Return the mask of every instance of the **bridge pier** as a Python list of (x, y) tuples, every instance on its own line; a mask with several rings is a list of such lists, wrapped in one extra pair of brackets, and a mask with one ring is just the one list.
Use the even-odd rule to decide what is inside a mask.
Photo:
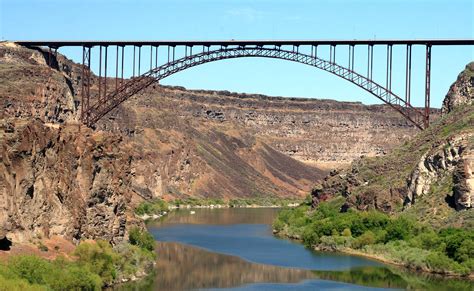
[(425, 79), (425, 118), (424, 125), (426, 129), (429, 126), (430, 120), (429, 118), (430, 114), (430, 90), (431, 70), (431, 45), (427, 44), (426, 47), (426, 67), (425, 74), (426, 72)]

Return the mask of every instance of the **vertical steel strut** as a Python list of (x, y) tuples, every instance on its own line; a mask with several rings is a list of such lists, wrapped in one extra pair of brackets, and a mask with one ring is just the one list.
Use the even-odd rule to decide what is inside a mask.
[(389, 92), (390, 91), (391, 92), (392, 73), (392, 45), (390, 44), (388, 45), (387, 46), (387, 61), (386, 70), (387, 68), (386, 75), (386, 86)]
[(104, 100), (107, 94), (107, 71), (108, 55), (108, 46), (105, 46), (105, 62), (104, 79)]
[(132, 75), (134, 78), (135, 74), (135, 66), (136, 68), (135, 62), (136, 50), (136, 46), (133, 46), (133, 71)]
[(139, 46), (138, 59), (138, 76), (140, 76), (141, 72), (141, 46)]
[(367, 61), (368, 59), (367, 68), (367, 78), (372, 81), (373, 79), (373, 45), (369, 45), (368, 48), (368, 56)]
[(431, 64), (431, 45), (427, 43), (426, 48), (426, 65), (425, 86), (425, 119), (424, 124), (426, 129), (429, 125), (430, 120), (430, 84)]
[(89, 109), (90, 101), (89, 103), (90, 95), (90, 57), (91, 47), (83, 47), (83, 60), (81, 74), (81, 93), (82, 97), (81, 106), (81, 119), (83, 123), (88, 123), (88, 116), (87, 112)]
[(99, 63), (99, 80), (98, 84), (99, 88), (98, 97), (99, 102), (101, 102), (101, 90), (102, 84), (101, 86), (102, 81), (101, 77), (102, 63), (102, 46), (100, 46), (100, 50)]
[(406, 85), (405, 100), (407, 108), (410, 104), (411, 82), (411, 72), (412, 56), (411, 58), (412, 52), (412, 47), (411, 45), (407, 45), (406, 65)]
[(116, 46), (116, 63), (115, 61), (116, 67), (115, 84), (115, 91), (117, 90), (118, 86), (118, 68), (119, 52), (119, 48), (120, 47)]
[(121, 83), (120, 81), (121, 86), (123, 85), (124, 77), (124, 46), (122, 46), (122, 50), (121, 57), (122, 55), (121, 70)]
[(153, 61), (152, 63), (153, 59), (153, 46), (150, 46), (150, 70), (152, 69), (152, 65)]

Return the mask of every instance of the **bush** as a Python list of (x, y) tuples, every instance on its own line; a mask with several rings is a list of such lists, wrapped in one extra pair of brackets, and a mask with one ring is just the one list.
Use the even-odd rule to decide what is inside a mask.
[(453, 261), (448, 257), (444, 254), (437, 252), (433, 252), (427, 256), (426, 261), (429, 268), (437, 272), (443, 273), (453, 269)]
[(351, 237), (352, 235), (351, 230), (349, 228), (345, 228), (342, 232), (341, 235), (345, 237)]
[(148, 268), (153, 262), (155, 258), (154, 253), (143, 249), (138, 246), (126, 243), (122, 243), (117, 245), (114, 249), (119, 256), (119, 260), (116, 264), (117, 269), (120, 273), (128, 275), (134, 274), (139, 271), (148, 271), (143, 268)]
[[(74, 264), (73, 262), (68, 262), (62, 259), (58, 259), (52, 262), (46, 260), (35, 256), (17, 256), (10, 259), (8, 265), (0, 269), (0, 290), (26, 290), (52, 290), (100, 290), (103, 284), (100, 277), (86, 269)], [(22, 289), (3, 287), (10, 285), (24, 286)]]
[(1, 275), (0, 276), (0, 291), (22, 291), (26, 290), (31, 291), (46, 291), (48, 290), (46, 286), (43, 286), (35, 284), (31, 284), (27, 281), (23, 279), (16, 278), (12, 278), (10, 277), (6, 278)]
[(445, 252), (447, 256), (459, 262), (462, 262), (474, 257), (474, 242), (474, 230), (465, 230), (452, 228), (448, 228), (440, 231), (440, 235), (443, 241), (446, 245)]
[(358, 237), (353, 241), (352, 246), (357, 249), (359, 249), (367, 245), (371, 245), (375, 243), (376, 242), (376, 238), (374, 233), (371, 231), (369, 230), (365, 232), (360, 236)]
[(31, 284), (37, 284), (42, 285), (46, 283), (46, 279), (47, 275), (51, 273), (52, 267), (49, 262), (38, 257), (29, 255), (21, 256), (14, 257), (9, 261), (8, 266), (12, 273), (15, 277), (23, 279), (27, 281)]
[(412, 233), (414, 226), (414, 222), (411, 220), (404, 217), (399, 217), (394, 219), (387, 225), (386, 229), (387, 233), (385, 239), (386, 242), (390, 241), (399, 240), (407, 240), (412, 234)]
[(82, 267), (86, 269), (95, 274), (99, 275), (103, 282), (109, 284), (113, 282), (117, 275), (115, 264), (119, 259), (117, 255), (113, 250), (110, 244), (107, 242), (99, 240), (95, 243), (82, 243), (78, 246), (74, 252), (74, 255), (78, 257), (77, 263)]
[(154, 199), (156, 200), (142, 202), (142, 203), (138, 205), (135, 209), (135, 213), (138, 215), (143, 215), (147, 214), (148, 215), (158, 215), (168, 210), (169, 206), (167, 202), (161, 199)]
[(130, 230), (129, 235), (129, 241), (132, 245), (136, 245), (143, 249), (150, 251), (153, 251), (155, 247), (155, 241), (152, 235), (145, 230), (146, 231), (143, 231), (137, 227), (134, 227)]
[(277, 218), (278, 219), (275, 219), (272, 225), (272, 229), (276, 231), (276, 232), (280, 232), (284, 229), (285, 225), (285, 223), (281, 221), (281, 220)]

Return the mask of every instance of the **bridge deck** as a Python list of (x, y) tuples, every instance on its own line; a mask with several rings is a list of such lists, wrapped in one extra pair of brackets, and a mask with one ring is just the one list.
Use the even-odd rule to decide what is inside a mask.
[(70, 41), (48, 40), (24, 41), (13, 41), (16, 43), (26, 46), (45, 46), (57, 48), (68, 46), (84, 46), (88, 47), (97, 46), (127, 46), (131, 45), (140, 46), (180, 46), (184, 45), (189, 46), (208, 46), (221, 45), (225, 46), (238, 45), (274, 45), (278, 46), (289, 45), (374, 45), (426, 45), (439, 46), (462, 45), (474, 45), (474, 39), (410, 39), (406, 40), (394, 39), (387, 39), (383, 40), (193, 40), (189, 41), (185, 40), (144, 41), (122, 41), (118, 40), (112, 41), (102, 41), (80, 40)]

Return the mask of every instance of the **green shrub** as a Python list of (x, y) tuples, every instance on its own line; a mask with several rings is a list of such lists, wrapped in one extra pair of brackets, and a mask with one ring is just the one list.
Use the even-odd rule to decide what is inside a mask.
[(387, 233), (385, 238), (386, 242), (390, 241), (399, 240), (407, 240), (411, 235), (412, 237), (412, 232), (414, 228), (414, 222), (411, 220), (407, 218), (403, 217), (399, 217), (390, 221), (386, 228)]
[(145, 230), (142, 230), (137, 227), (134, 227), (130, 230), (129, 235), (129, 241), (132, 245), (136, 245), (143, 249), (150, 251), (153, 251), (155, 247), (155, 241), (152, 235)]
[(345, 228), (342, 232), (341, 235), (345, 237), (351, 237), (352, 235), (351, 230), (349, 228)]
[(31, 284), (27, 281), (23, 279), (16, 278), (12, 278), (10, 277), (6, 278), (1, 275), (0, 276), (0, 291), (26, 291), (24, 290), (33, 291), (46, 291), (49, 289), (45, 286), (35, 284)]
[(74, 252), (74, 255), (78, 258), (77, 262), (81, 267), (85, 268), (95, 274), (99, 275), (103, 282), (109, 284), (113, 282), (117, 275), (115, 264), (118, 260), (118, 256), (113, 250), (110, 244), (107, 242), (99, 240), (95, 243), (82, 243), (78, 246)]
[(278, 219), (275, 219), (272, 225), (272, 229), (276, 231), (276, 232), (280, 232), (284, 229), (285, 225), (285, 223), (281, 221), (281, 220), (277, 218)]
[(353, 247), (357, 249), (359, 249), (365, 246), (374, 244), (376, 241), (376, 237), (374, 233), (371, 231), (369, 230), (365, 232), (360, 236), (355, 239), (354, 240), (352, 244)]
[(470, 258), (474, 258), (474, 249), (472, 249), (473, 245), (474, 237), (474, 230), (467, 230), (451, 228), (447, 228), (440, 231), (440, 235), (446, 245), (445, 252), (447, 256), (459, 262), (462, 262)]
[(320, 235), (315, 230), (315, 224), (310, 224), (312, 225), (309, 225), (303, 229), (302, 238), (303, 242), (308, 246), (313, 246), (319, 243), (320, 239)]
[(52, 269), (51, 264), (47, 261), (38, 257), (29, 255), (22, 256), (16, 256), (11, 259), (8, 263), (8, 267), (11, 271), (11, 272), (15, 277), (23, 279), (27, 281), (31, 284), (37, 284), (42, 285), (46, 283), (45, 280), (47, 276), (51, 273)]
[(1, 289), (5, 286), (14, 285), (23, 286), (23, 290), (52, 290), (100, 290), (103, 284), (100, 277), (86, 269), (79, 266), (72, 262), (65, 261), (64, 259), (58, 259), (52, 262), (35, 256), (13, 256), (5, 267), (0, 268), (0, 290), (21, 290), (13, 288)]
[(161, 199), (155, 199), (151, 201), (146, 201), (139, 204), (135, 209), (135, 213), (138, 215), (157, 215), (161, 214), (169, 209), (169, 206), (167, 202)]
[(435, 271), (440, 272), (446, 272), (453, 269), (453, 261), (448, 257), (444, 254), (437, 252), (433, 252), (427, 256), (426, 261), (429, 268)]
[(139, 271), (148, 271), (143, 269), (150, 266), (153, 262), (155, 258), (154, 253), (143, 249), (138, 246), (126, 243), (122, 243), (117, 245), (114, 249), (119, 256), (119, 260), (116, 264), (116, 267), (120, 273), (129, 275), (134, 274)]

